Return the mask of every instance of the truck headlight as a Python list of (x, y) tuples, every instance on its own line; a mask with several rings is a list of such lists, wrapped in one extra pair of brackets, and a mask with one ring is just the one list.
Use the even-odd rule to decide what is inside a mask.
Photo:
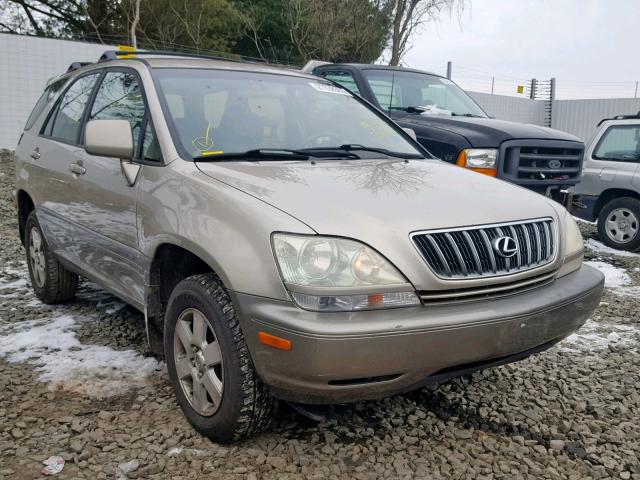
[(402, 307), (419, 305), (420, 301), (412, 286), (400, 272), (374, 249), (354, 240), (331, 237), (275, 233), (272, 237), (273, 250), (283, 280), (293, 299), (301, 308), (317, 311), (344, 311)]
[(491, 176), (497, 176), (498, 153), (498, 149), (483, 149), (473, 148), (471, 149), (465, 149), (460, 152), (456, 164), (459, 166), (473, 170)]
[(564, 259), (563, 264), (557, 274), (558, 278), (566, 275), (580, 268), (583, 260), (584, 247), (582, 235), (574, 218), (567, 212), (564, 221), (563, 243)]

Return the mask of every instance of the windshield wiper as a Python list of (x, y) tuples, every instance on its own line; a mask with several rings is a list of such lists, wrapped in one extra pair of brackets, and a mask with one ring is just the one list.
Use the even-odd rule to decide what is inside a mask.
[(424, 158), (423, 155), (398, 152), (391, 151), (383, 148), (369, 147), (358, 144), (344, 144), (338, 147), (327, 147), (311, 149), (306, 149), (303, 151), (321, 151), (325, 152), (334, 151), (340, 151), (347, 152), (352, 155), (356, 155), (350, 152), (353, 151), (366, 151), (378, 153), (387, 156), (408, 159), (420, 159)]
[(402, 106), (404, 107), (396, 106), (390, 106), (389, 105), (388, 110), (397, 110), (404, 111), (408, 113), (422, 113), (426, 112), (426, 109), (422, 107), (416, 106)]
[(300, 150), (286, 149), (254, 149), (243, 152), (217, 153), (206, 155), (195, 156), (194, 161), (208, 161), (213, 162), (217, 161), (238, 160), (253, 160), (258, 161), (267, 159), (270, 160), (307, 160), (310, 156), (314, 156), (312, 153)]
[(456, 113), (452, 112), (451, 115), (452, 116), (473, 117), (471, 118), (487, 118), (480, 115), (469, 113)]

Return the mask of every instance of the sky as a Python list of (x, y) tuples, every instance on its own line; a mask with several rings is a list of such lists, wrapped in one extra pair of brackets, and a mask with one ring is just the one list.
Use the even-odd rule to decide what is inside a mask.
[(640, 79), (640, 58), (638, 51), (640, 24), (640, 0), (467, 0), (466, 7), (460, 16), (444, 14), (438, 24), (430, 24), (413, 38), (413, 47), (403, 60), (404, 66), (444, 73), (447, 61), (453, 61), (453, 79), (462, 85), (473, 84), (476, 90), (491, 88), (491, 78), (495, 75), (494, 87), (515, 92), (516, 86), (529, 78), (548, 79), (556, 76), (558, 88), (562, 88), (565, 97), (575, 94), (602, 96), (605, 91), (617, 95), (633, 96), (636, 82)]

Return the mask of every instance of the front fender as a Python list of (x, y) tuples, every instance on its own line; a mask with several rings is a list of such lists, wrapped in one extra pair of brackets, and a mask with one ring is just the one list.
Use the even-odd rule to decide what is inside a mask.
[(163, 167), (144, 166), (139, 181), (137, 218), (140, 249), (151, 259), (160, 245), (168, 243), (184, 248), (200, 258), (214, 270), (228, 288), (237, 292), (284, 300), (288, 299), (272, 253), (270, 238), (272, 231), (287, 231), (311, 234), (316, 232), (293, 217), (239, 190), (214, 179), (200, 172), (192, 162), (180, 160)]

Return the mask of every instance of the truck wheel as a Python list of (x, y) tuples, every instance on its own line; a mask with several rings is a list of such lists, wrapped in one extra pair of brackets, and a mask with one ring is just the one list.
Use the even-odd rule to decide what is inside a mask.
[(35, 211), (32, 211), (27, 219), (25, 227), (25, 241), (28, 269), (32, 287), (38, 299), (47, 304), (54, 304), (64, 302), (73, 297), (77, 289), (78, 281), (78, 275), (65, 269), (61, 263), (57, 260), (49, 248), (39, 225)]
[(171, 383), (178, 402), (188, 420), (197, 431), (217, 442), (227, 443), (237, 441), (257, 433), (268, 426), (275, 403), (267, 388), (257, 376), (231, 299), (214, 274), (198, 274), (181, 281), (172, 292), (165, 317), (164, 344), (166, 360)]
[(610, 247), (622, 250), (634, 251), (640, 247), (640, 200), (629, 197), (622, 197), (609, 201), (600, 212), (598, 218), (598, 231), (601, 241)]

